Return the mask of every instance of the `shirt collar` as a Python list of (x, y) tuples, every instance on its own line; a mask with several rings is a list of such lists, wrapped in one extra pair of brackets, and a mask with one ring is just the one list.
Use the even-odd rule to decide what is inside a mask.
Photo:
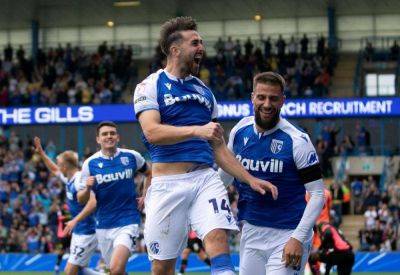
[(260, 138), (263, 136), (269, 135), (271, 134), (280, 128), (283, 122), (283, 118), (281, 117), (280, 116), (278, 123), (271, 129), (267, 130), (263, 132), (259, 132), (256, 127), (256, 122), (254, 118), (253, 129), (255, 134)]
[(179, 82), (188, 81), (194, 78), (192, 75), (190, 75), (184, 78), (185, 79), (180, 79), (173, 75), (166, 71), (168, 70), (165, 69), (163, 70), (167, 77), (171, 80), (177, 81)]
[(112, 160), (117, 157), (120, 153), (121, 152), (119, 148), (117, 148), (115, 154), (112, 156), (111, 157), (104, 154), (103, 153), (100, 149), (100, 155), (102, 158)]

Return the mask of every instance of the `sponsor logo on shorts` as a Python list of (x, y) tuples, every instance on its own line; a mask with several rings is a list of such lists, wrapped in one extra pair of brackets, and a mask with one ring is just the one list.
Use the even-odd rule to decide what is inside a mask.
[(157, 241), (153, 241), (155, 242), (150, 243), (149, 248), (150, 246), (150, 251), (155, 254), (159, 254), (160, 252), (160, 246), (158, 242)]

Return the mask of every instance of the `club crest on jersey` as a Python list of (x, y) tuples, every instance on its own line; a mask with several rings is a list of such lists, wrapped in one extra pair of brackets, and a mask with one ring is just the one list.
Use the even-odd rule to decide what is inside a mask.
[(101, 168), (103, 168), (103, 163), (99, 162), (101, 163), (98, 163), (98, 167)]
[(129, 158), (127, 157), (121, 157), (121, 163), (126, 166), (129, 164)]
[(283, 146), (283, 141), (275, 139), (272, 139), (271, 145), (270, 148), (272, 153), (276, 154), (280, 152)]

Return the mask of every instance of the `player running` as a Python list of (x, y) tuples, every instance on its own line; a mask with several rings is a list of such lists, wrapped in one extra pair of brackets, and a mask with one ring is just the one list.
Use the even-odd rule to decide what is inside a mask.
[(84, 203), (89, 200), (90, 194), (94, 193), (97, 201), (96, 220), (96, 234), (101, 252), (107, 267), (109, 268), (112, 275), (125, 274), (126, 264), (131, 253), (134, 251), (136, 242), (135, 240), (139, 233), (140, 213), (139, 215), (134, 180), (134, 174), (137, 172), (145, 174), (147, 178), (147, 182), (150, 182), (151, 172), (150, 167), (146, 164), (145, 160), (137, 151), (118, 148), (119, 137), (116, 124), (110, 121), (103, 121), (97, 127), (97, 132), (96, 141), (100, 145), (101, 149), (86, 160), (83, 165), (82, 170), (82, 179), (78, 194), (78, 200)]
[(227, 193), (217, 173), (211, 168), (214, 162), (258, 192), (272, 191), (274, 196), (277, 197), (276, 188), (270, 183), (251, 176), (230, 153), (223, 139), (223, 129), (216, 121), (218, 108), (213, 93), (195, 76), (199, 72), (200, 63), (205, 53), (203, 42), (197, 30), (196, 22), (190, 17), (177, 17), (166, 22), (161, 28), (160, 45), (167, 58), (166, 68), (152, 74), (136, 87), (134, 98), (134, 109), (143, 131), (145, 143), (150, 153), (153, 166), (153, 179), (146, 198), (146, 218), (144, 234), (149, 256), (152, 261), (152, 273), (158, 275), (174, 274), (176, 260), (186, 246), (186, 238), (189, 226), (194, 229), (205, 245), (205, 249), (210, 258), (212, 274), (234, 275), (234, 269), (229, 253), (227, 230), (238, 230), (235, 221), (230, 211)]
[(196, 231), (191, 230), (188, 235), (188, 239), (187, 246), (183, 251), (181, 255), (181, 263), (178, 275), (182, 275), (185, 273), (188, 263), (189, 254), (193, 252), (197, 254), (199, 258), (209, 266), (211, 265), (210, 260), (205, 252), (202, 241), (198, 238), (196, 233), (194, 232)]
[[(261, 195), (253, 190), (240, 179), (235, 178), (234, 183), (239, 194), (238, 207), (238, 219), (243, 221), (242, 233), (240, 247), (240, 275), (269, 274), (301, 274), (307, 261), (312, 239), (312, 228), (322, 208), (324, 201), (324, 187), (317, 155), (308, 135), (297, 129), (286, 120), (280, 117), (280, 111), (284, 102), (284, 80), (280, 75), (270, 72), (255, 75), (253, 83), (253, 92), (251, 97), (254, 111), (254, 116), (244, 118), (231, 130), (228, 146), (243, 166), (247, 170), (254, 176), (269, 181), (277, 186), (279, 193), (279, 198), (275, 201), (270, 194)], [(220, 174), (226, 183), (232, 182), (233, 178), (220, 169)], [(306, 207), (305, 195), (306, 189), (310, 195), (310, 200)]]
[(72, 275), (83, 274), (88, 275), (103, 274), (87, 268), (90, 259), (97, 247), (97, 240), (95, 236), (95, 220), (93, 215), (88, 216), (75, 226), (72, 232), (72, 238), (67, 233), (71, 233), (64, 230), (65, 223), (70, 219), (69, 216), (76, 217), (82, 210), (85, 206), (78, 203), (77, 198), (77, 187), (81, 179), (81, 173), (79, 169), (78, 155), (73, 151), (66, 151), (57, 156), (57, 165), (47, 156), (42, 147), (40, 138), (35, 137), (34, 142), (35, 150), (40, 156), (49, 171), (55, 175), (65, 184), (66, 196), (66, 204), (58, 212), (58, 218), (59, 222), (57, 234), (60, 240), (60, 246), (56, 266), (56, 273), (59, 273), (59, 267), (61, 263), (62, 257), (68, 247), (70, 246), (70, 255), (65, 269), (66, 275)]

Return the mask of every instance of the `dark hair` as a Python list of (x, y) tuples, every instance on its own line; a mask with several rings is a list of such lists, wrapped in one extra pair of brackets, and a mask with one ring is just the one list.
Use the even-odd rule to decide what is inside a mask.
[(197, 24), (192, 17), (187, 17), (181, 16), (183, 17), (179, 17), (173, 18), (167, 21), (161, 26), (160, 37), (160, 41), (159, 41), (161, 49), (165, 55), (169, 56), (170, 47), (173, 43), (178, 41), (182, 39), (182, 34), (179, 32), (189, 30), (197, 31)]
[(96, 128), (96, 134), (98, 137), (100, 129), (104, 126), (108, 126), (113, 127), (117, 129), (117, 125), (114, 122), (110, 121), (103, 121), (99, 123)]
[(280, 86), (282, 93), (283, 93), (285, 85), (285, 81), (283, 77), (279, 74), (274, 72), (264, 72), (256, 75), (255, 76), (253, 79), (253, 89), (255, 89), (256, 85), (259, 83), (265, 84), (274, 85)]

